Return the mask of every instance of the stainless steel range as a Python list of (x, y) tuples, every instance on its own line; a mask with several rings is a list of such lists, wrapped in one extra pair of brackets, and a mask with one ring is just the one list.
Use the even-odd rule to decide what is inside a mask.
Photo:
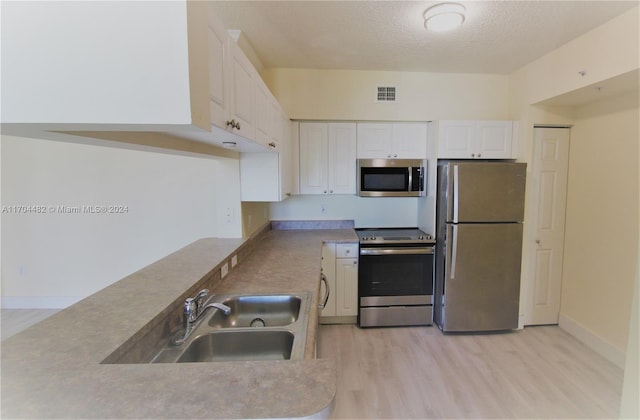
[(435, 240), (428, 234), (416, 228), (384, 228), (382, 229), (356, 229), (360, 244), (358, 280), (359, 301), (358, 322), (359, 327), (429, 325), (433, 323), (434, 256)]

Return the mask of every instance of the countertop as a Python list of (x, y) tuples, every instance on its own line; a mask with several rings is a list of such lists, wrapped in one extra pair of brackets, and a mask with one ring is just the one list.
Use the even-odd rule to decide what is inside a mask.
[(245, 239), (202, 239), (117, 282), (28, 329), (2, 342), (1, 401), (1, 418), (289, 418), (328, 414), (336, 392), (336, 374), (334, 360), (313, 359), (318, 312), (317, 307), (322, 242), (354, 242), (358, 239), (352, 229), (326, 230), (275, 230), (266, 232), (251, 252), (222, 280), (213, 292), (217, 294), (236, 293), (276, 293), (308, 291), (313, 293), (305, 360), (168, 364), (106, 364), (100, 363), (170, 307), (246, 243)]

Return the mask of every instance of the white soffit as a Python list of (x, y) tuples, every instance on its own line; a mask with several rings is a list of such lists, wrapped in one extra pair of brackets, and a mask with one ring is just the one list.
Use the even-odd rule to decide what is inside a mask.
[(453, 31), (436, 33), (425, 30), (422, 14), (429, 7), (440, 2), (428, 1), (212, 1), (212, 7), (228, 29), (241, 29), (266, 67), (406, 71), (508, 74), (639, 4), (638, 0), (620, 1), (459, 1), (466, 7), (466, 20), (461, 27)]

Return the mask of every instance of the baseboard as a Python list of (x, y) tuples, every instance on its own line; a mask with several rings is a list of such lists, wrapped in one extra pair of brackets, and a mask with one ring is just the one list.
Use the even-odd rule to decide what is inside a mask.
[(559, 327), (567, 332), (596, 352), (619, 367), (624, 369), (626, 361), (626, 357), (625, 353), (602, 338), (576, 321), (561, 313), (559, 316)]
[(37, 297), (23, 296), (2, 296), (1, 301), (1, 307), (4, 309), (64, 309), (84, 298), (80, 296), (56, 296), (52, 297), (42, 296)]

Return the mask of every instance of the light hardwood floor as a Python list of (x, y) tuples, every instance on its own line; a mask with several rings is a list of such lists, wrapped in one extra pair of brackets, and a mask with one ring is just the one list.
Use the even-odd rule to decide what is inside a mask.
[(1, 341), (45, 319), (59, 311), (59, 309), (1, 309), (0, 331)]
[(556, 326), (528, 327), (521, 331), (499, 334), (444, 335), (435, 327), (360, 329), (352, 325), (323, 325), (320, 330), (319, 357), (336, 359), (338, 374), (338, 389), (332, 418), (555, 418), (589, 418), (608, 419), (618, 418), (623, 376), (623, 371)]

